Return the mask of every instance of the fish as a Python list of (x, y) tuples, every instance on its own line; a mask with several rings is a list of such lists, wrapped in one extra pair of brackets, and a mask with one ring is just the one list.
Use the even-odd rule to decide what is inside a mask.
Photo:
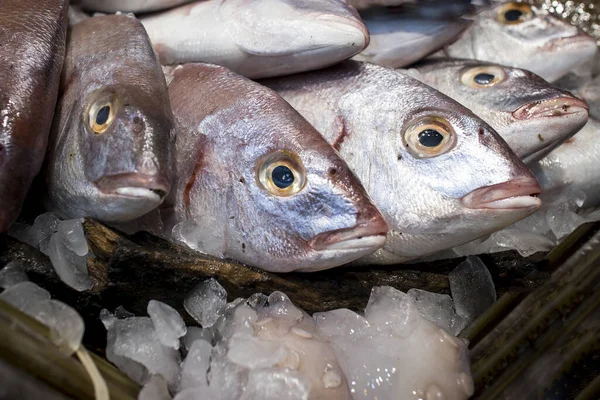
[(369, 35), (357, 12), (343, 0), (256, 0), (251, 2), (244, 0), (210, 0), (196, 2), (165, 12), (141, 18), (163, 65), (203, 62), (221, 65), (247, 77), (258, 78), (282, 75), (324, 67), (353, 56), (363, 50), (368, 45)]
[(52, 117), (58, 94), (58, 83), (64, 59), (67, 28), (68, 0), (3, 0), (0, 5), (0, 233), (6, 232), (11, 224), (16, 220), (31, 184), (42, 166), (52, 122)]
[(248, 265), (275, 272), (315, 271), (339, 266), (376, 250), (384, 244), (388, 225), (358, 180), (335, 151), (313, 127), (274, 92), (221, 66), (191, 63), (170, 70), (169, 95), (175, 118), (176, 142), (176, 181), (172, 195), (168, 200), (170, 208), (161, 213), (167, 233), (172, 232), (171, 239), (182, 241), (190, 247), (209, 255), (236, 260)]
[(597, 120), (600, 120), (600, 76), (598, 76), (593, 79), (589, 81), (577, 90), (577, 94), (584, 100), (588, 103), (589, 107), (589, 113), (591, 117)]
[(550, 15), (547, 11), (522, 2), (504, 2), (479, 13), (472, 24), (457, 41), (447, 47), (444, 52), (448, 57), (474, 59), (529, 70), (550, 82), (556, 81), (578, 66), (588, 63), (596, 55), (597, 47), (594, 38), (568, 23)]
[(503, 138), (518, 157), (528, 163), (539, 160), (570, 137), (577, 133), (588, 121), (588, 105), (569, 92), (555, 87), (530, 71), (474, 60), (452, 60), (435, 60), (415, 65), (405, 72), (424, 83), (433, 87), (465, 106), (486, 122)]
[(65, 62), (60, 84), (60, 92), (47, 155), (44, 178), (46, 190), (45, 206), (63, 219), (91, 217), (107, 222), (118, 222), (131, 220), (152, 210), (160, 205), (170, 190), (173, 169), (172, 150), (173, 142), (173, 119), (164, 75), (141, 23), (133, 15), (95, 16), (74, 25), (69, 34)]
[(112, 13), (120, 12), (143, 13), (163, 10), (187, 3), (193, 0), (79, 0), (77, 4), (84, 10), (93, 12)]
[(394, 68), (404, 67), (413, 63), (440, 49), (447, 44), (455, 40), (471, 23), (467, 19), (459, 18), (440, 19), (423, 16), (409, 9), (398, 10), (381, 8), (374, 8), (361, 13), (362, 20), (369, 30), (370, 40), (368, 47), (353, 59), (360, 61), (366, 61)]
[(530, 165), (532, 171), (536, 176), (542, 186), (543, 192), (541, 197), (545, 204), (549, 206), (565, 202), (571, 198), (579, 202), (582, 210), (600, 206), (600, 175), (598, 171), (598, 161), (600, 157), (600, 121), (591, 118), (581, 131), (536, 163)]
[(284, 77), (261, 80), (262, 84), (273, 89), (305, 117), (341, 155), (361, 181), (391, 227), (384, 248), (358, 261), (365, 264), (390, 264), (406, 262), (474, 239), (502, 228), (534, 212), (542, 203), (536, 196), (541, 189), (535, 177), (492, 128), (467, 109), (436, 90), (398, 71), (373, 64), (348, 61), (327, 69)]

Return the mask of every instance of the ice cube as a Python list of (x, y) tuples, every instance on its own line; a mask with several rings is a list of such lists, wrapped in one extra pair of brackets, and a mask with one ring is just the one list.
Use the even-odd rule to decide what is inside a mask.
[(25, 272), (26, 268), (24, 262), (20, 260), (15, 260), (6, 264), (0, 271), (0, 288), (6, 289), (18, 283), (28, 281), (28, 278)]
[(47, 300), (51, 297), (49, 292), (35, 284), (31, 282), (20, 282), (8, 288), (1, 293), (0, 294), (0, 298), (22, 311), (27, 313), (35, 304), (35, 303)]
[(348, 309), (338, 309), (330, 311), (317, 313), (313, 314), (313, 317), (320, 331), (324, 337), (341, 336), (353, 337), (363, 334), (367, 331), (370, 325), (364, 317)]
[(18, 240), (35, 248), (38, 248), (42, 239), (45, 237), (43, 232), (36, 228), (36, 227), (21, 223), (15, 221), (8, 231), (8, 235)]
[(73, 219), (69, 220), (61, 221), (58, 226), (58, 231), (62, 238), (63, 242), (67, 248), (76, 254), (81, 257), (85, 256), (88, 252), (88, 245), (82, 225), (83, 219)]
[(561, 203), (551, 208), (547, 212), (547, 219), (549, 225), (557, 239), (560, 240), (569, 234), (580, 225), (586, 222), (585, 218), (579, 215), (572, 210), (573, 207), (568, 203)]
[(152, 375), (152, 376), (139, 392), (137, 400), (172, 400), (165, 379), (160, 375)]
[(262, 293), (254, 293), (248, 298), (247, 302), (249, 306), (255, 309), (257, 309), (263, 307), (267, 304), (268, 300), (268, 296), (267, 296)]
[(135, 316), (135, 314), (127, 310), (121, 305), (118, 305), (114, 311), (115, 316), (120, 319), (123, 319), (133, 317)]
[(214, 279), (210, 278), (196, 286), (187, 296), (184, 301), (184, 308), (203, 328), (210, 327), (217, 321), (226, 304), (227, 294), (224, 288)]
[(213, 338), (213, 333), (211, 329), (203, 329), (198, 327), (192, 326), (187, 327), (187, 332), (183, 338), (183, 346), (188, 352), (193, 344), (196, 340), (204, 340), (212, 344)]
[(448, 276), (450, 285), (451, 294), (454, 301), (455, 309), (457, 314), (467, 319), (469, 323), (480, 315), (496, 301), (496, 294), (494, 284), (490, 273), (483, 262), (477, 256), (469, 256), (466, 260), (457, 266)]
[(194, 387), (208, 388), (207, 373), (209, 367), (212, 348), (211, 344), (204, 340), (201, 339), (194, 341), (183, 363), (181, 373), (179, 385), (179, 390), (183, 390)]
[[(198, 225), (192, 220), (188, 220), (175, 224), (172, 229), (171, 237), (173, 241), (179, 242), (194, 250), (207, 254), (213, 255), (217, 257), (224, 257), (224, 244), (225, 240), (219, 237), (219, 230), (215, 227), (220, 226), (221, 222), (216, 220), (210, 221), (203, 221), (203, 225)], [(199, 238), (209, 238), (201, 242)]]
[(310, 384), (305, 377), (292, 371), (288, 371), (281, 369), (258, 369), (250, 372), (245, 390), (239, 400), (252, 400), (256, 399), (267, 400), (308, 400), (310, 392)]
[(433, 293), (418, 289), (411, 289), (406, 293), (413, 301), (422, 317), (436, 324), (437, 326), (446, 330), (456, 336), (464, 326), (462, 318), (456, 314), (452, 298), (448, 295)]
[(198, 387), (194, 387), (182, 391), (177, 394), (173, 400), (219, 400), (226, 399), (219, 396), (215, 396), (211, 393), (214, 391), (207, 388)]
[[(214, 333), (218, 333), (218, 336), (228, 338), (226, 337), (230, 337), (234, 330), (236, 321), (234, 317), (238, 307), (246, 306), (244, 307), (249, 308), (246, 304), (246, 300), (242, 298), (238, 298), (233, 301), (228, 303), (227, 303), (220, 313), (220, 315), (217, 321), (213, 326), (212, 329)], [(254, 314), (257, 313), (253, 310)]]
[(107, 334), (107, 346), (106, 351), (107, 359), (116, 365), (132, 379), (142, 385), (149, 379), (150, 374), (161, 374), (167, 382), (170, 389), (175, 389), (180, 369), (180, 360), (179, 353), (175, 350), (162, 345), (156, 336), (151, 319), (146, 317), (133, 317), (114, 321)]
[(99, 314), (99, 317), (104, 326), (107, 331), (112, 327), (114, 323), (118, 318), (108, 310), (106, 309), (102, 309)]
[(371, 326), (376, 326), (377, 331), (384, 334), (403, 337), (410, 335), (415, 328), (420, 318), (418, 311), (409, 297), (404, 293), (394, 288), (387, 286), (373, 287), (368, 303), (365, 309), (365, 317)]
[(239, 399), (246, 381), (247, 383), (248, 369), (229, 361), (227, 357), (227, 345), (225, 341), (220, 341), (214, 347), (211, 356), (210, 368), (208, 372), (208, 379), (210, 387), (218, 398), (223, 399)]
[(259, 320), (263, 320), (266, 318), (272, 318), (278, 320), (277, 327), (280, 335), (286, 332), (292, 327), (297, 325), (304, 319), (305, 313), (293, 304), (286, 294), (278, 291), (275, 291), (268, 296), (267, 304), (261, 307), (257, 306), (256, 308)]
[(171, 347), (178, 351), (180, 344), (179, 338), (185, 335), (187, 329), (183, 320), (177, 311), (168, 305), (159, 301), (151, 300), (148, 304), (147, 311), (153, 323), (157, 335), (160, 341), (164, 346)]
[(34, 222), (33, 226), (42, 232), (45, 237), (49, 236), (58, 231), (58, 226), (61, 221), (56, 215), (51, 212), (47, 212), (37, 216)]
[(490, 253), (509, 250), (517, 250), (522, 257), (527, 257), (541, 251), (550, 251), (555, 245), (554, 241), (540, 234), (519, 229), (507, 229), (509, 228), (491, 234), (490, 241)]
[(247, 334), (239, 334), (235, 333), (229, 340), (229, 349), (227, 356), (230, 361), (238, 365), (248, 368), (258, 368), (271, 367), (284, 361), (288, 355), (286, 349), (279, 343), (275, 341), (263, 340)]
[(71, 307), (57, 300), (43, 300), (32, 304), (27, 310), (27, 313), (50, 328), (51, 332), (50, 338), (53, 343), (67, 355), (70, 355), (79, 349), (84, 332), (85, 327), (82, 317)]
[(512, 229), (516, 229), (530, 232), (541, 235), (546, 236), (551, 230), (546, 217), (546, 209), (541, 209), (526, 218), (515, 223), (508, 228)]
[(81, 291), (92, 288), (93, 283), (87, 274), (87, 257), (81, 257), (74, 253), (65, 246), (60, 233), (54, 233), (50, 239), (49, 256), (52, 264), (61, 280), (68, 285), (76, 290)]

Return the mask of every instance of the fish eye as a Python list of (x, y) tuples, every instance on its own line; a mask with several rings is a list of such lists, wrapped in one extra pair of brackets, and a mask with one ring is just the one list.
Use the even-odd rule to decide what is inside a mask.
[(103, 99), (92, 104), (89, 110), (88, 121), (89, 126), (93, 132), (97, 135), (104, 133), (112, 123), (114, 119), (114, 102), (110, 100)]
[(531, 18), (533, 14), (532, 8), (528, 3), (511, 2), (506, 4), (499, 8), (497, 16), (498, 21), (506, 25), (514, 25), (522, 23)]
[(504, 69), (498, 66), (490, 65), (488, 66), (480, 66), (474, 67), (464, 70), (461, 74), (461, 83), (466, 86), (477, 89), (491, 87), (505, 80), (506, 76)]
[(439, 117), (427, 117), (419, 120), (412, 124), (404, 131), (403, 140), (405, 145), (412, 154), (419, 158), (428, 158), (437, 156), (448, 152), (454, 147), (456, 140), (456, 136), (450, 124), (446, 119)]
[(278, 151), (260, 159), (258, 164), (257, 177), (262, 187), (272, 194), (276, 196), (284, 197), (293, 195), (299, 192), (305, 186), (306, 174), (304, 167), (298, 156), (294, 153), (290, 151)]

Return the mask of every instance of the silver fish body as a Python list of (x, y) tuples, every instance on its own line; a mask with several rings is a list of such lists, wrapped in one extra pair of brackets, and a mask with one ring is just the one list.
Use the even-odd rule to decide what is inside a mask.
[(388, 226), (358, 180), (335, 151), (314, 128), (274, 92), (223, 67), (204, 64), (187, 64), (172, 71), (169, 93), (176, 122), (176, 157), (177, 181), (171, 198), (173, 209), (164, 226), (171, 226), (174, 237), (203, 252), (220, 257), (234, 259), (269, 271), (284, 272), (295, 270), (312, 271), (335, 267), (375, 251), (383, 245)]
[(86, 11), (101, 12), (105, 13), (126, 12), (139, 13), (155, 11), (171, 8), (191, 1), (193, 0), (80, 0), (76, 3)]
[(394, 11), (390, 9), (375, 8), (360, 14), (369, 31), (370, 37), (369, 46), (358, 55), (354, 57), (355, 60), (371, 62), (389, 67), (398, 68), (409, 65), (438, 50), (452, 41), (469, 26), (470, 22), (463, 18), (445, 19), (428, 18), (407, 10)]
[(475, 21), (456, 42), (447, 47), (446, 54), (451, 57), (473, 59), (530, 70), (550, 82), (554, 82), (578, 66), (588, 62), (596, 55), (597, 48), (595, 40), (568, 23), (550, 15), (547, 11), (531, 6), (527, 3), (509, 2), (500, 4), (477, 15)]
[(598, 160), (600, 160), (600, 122), (591, 118), (583, 129), (549, 154), (544, 158), (531, 166), (532, 171), (534, 172), (543, 188), (542, 198), (545, 204), (551, 205), (565, 202), (574, 198), (583, 199), (582, 209), (600, 206), (600, 176), (598, 168)]
[(274, 76), (320, 68), (350, 57), (358, 53), (367, 46), (369, 38), (368, 32), (356, 11), (342, 0), (210, 0), (192, 3), (163, 13), (141, 18), (161, 61), (164, 65), (194, 62), (206, 62), (225, 66), (238, 73), (251, 78)]
[(471, 60), (436, 60), (412, 67), (407, 73), (426, 84), (431, 86), (457, 101), (472, 111), (495, 129), (517, 155), (527, 163), (539, 160), (581, 129), (588, 121), (588, 108), (587, 104), (568, 92), (553, 86), (535, 74), (526, 70)]
[(48, 151), (45, 175), (48, 208), (63, 218), (73, 218), (87, 216), (110, 222), (126, 221), (142, 215), (159, 206), (169, 191), (172, 168), (171, 150), (172, 142), (172, 117), (165, 80), (160, 66), (142, 26), (135, 17), (124, 15), (111, 15), (87, 19), (74, 26), (70, 32), (58, 103)]
[(22, 0), (5, 0), (0, 3), (0, 233), (5, 232), (18, 216), (23, 202), (34, 177), (38, 174), (43, 161), (52, 122), (52, 117), (57, 98), (60, 73), (63, 64), (65, 49), (68, 2), (63, 0), (26, 1)]
[(385, 264), (407, 261), (457, 245), (502, 228), (534, 212), (540, 205), (540, 200), (530, 195), (540, 192), (539, 185), (531, 173), (492, 129), (468, 110), (448, 97), (412, 78), (393, 70), (366, 63), (346, 62), (324, 70), (261, 81), (265, 85), (274, 89), (316, 127), (341, 155), (359, 178), (390, 225), (390, 232), (382, 249), (361, 261)]

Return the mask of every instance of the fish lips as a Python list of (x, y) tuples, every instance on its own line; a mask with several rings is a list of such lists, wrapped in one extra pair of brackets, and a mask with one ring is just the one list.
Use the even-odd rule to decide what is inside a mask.
[(462, 197), (461, 201), (464, 206), (470, 209), (519, 210), (527, 209), (534, 210), (541, 206), (541, 200), (536, 196), (540, 194), (542, 189), (538, 181), (534, 177), (525, 176), (515, 178), (509, 181), (476, 189)]
[(378, 217), (367, 222), (359, 223), (353, 227), (323, 232), (315, 236), (308, 244), (312, 249), (317, 251), (334, 250), (341, 251), (345, 250), (352, 251), (356, 251), (370, 249), (376, 250), (384, 245), (389, 228), (388, 224), (382, 217)]
[(124, 173), (115, 175), (105, 176), (96, 182), (96, 186), (101, 193), (108, 195), (126, 197), (154, 202), (160, 204), (164, 199), (170, 190), (170, 185), (167, 179), (160, 176), (135, 173)]

